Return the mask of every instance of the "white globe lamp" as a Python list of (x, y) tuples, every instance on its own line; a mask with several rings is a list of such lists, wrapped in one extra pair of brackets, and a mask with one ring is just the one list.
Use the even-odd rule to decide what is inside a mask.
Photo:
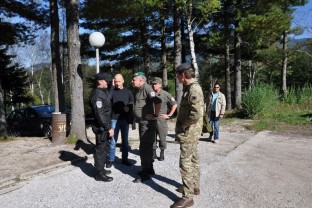
[(97, 66), (96, 69), (96, 73), (99, 73), (99, 48), (103, 46), (105, 42), (105, 38), (103, 34), (99, 32), (93, 32), (89, 37), (89, 41), (90, 45), (96, 48), (96, 62)]

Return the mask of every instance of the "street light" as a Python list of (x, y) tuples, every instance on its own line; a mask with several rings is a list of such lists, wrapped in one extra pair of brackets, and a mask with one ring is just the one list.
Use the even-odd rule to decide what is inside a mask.
[(103, 34), (99, 32), (93, 32), (89, 37), (89, 42), (91, 46), (96, 47), (96, 63), (97, 67), (96, 68), (96, 73), (99, 73), (99, 48), (103, 46), (105, 42), (105, 38)]

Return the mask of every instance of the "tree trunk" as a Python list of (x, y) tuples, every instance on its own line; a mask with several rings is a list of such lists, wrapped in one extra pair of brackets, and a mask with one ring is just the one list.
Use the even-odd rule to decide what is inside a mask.
[(254, 85), (256, 72), (255, 68), (253, 67), (252, 60), (250, 60), (248, 61), (249, 75), (249, 88), (250, 90), (253, 85)]
[(281, 94), (282, 98), (286, 98), (287, 96), (287, 85), (286, 81), (287, 81), (286, 77), (287, 73), (288, 55), (287, 49), (288, 51), (287, 43), (287, 39), (288, 39), (286, 31), (284, 32), (283, 33), (283, 43), (282, 41), (283, 47), (283, 64), (281, 72)]
[(72, 106), (71, 115), (71, 128), (70, 137), (77, 137), (82, 140), (86, 141), (85, 116), (84, 112), (83, 93), (82, 69), (80, 52), (79, 29), (78, 24), (79, 26), (79, 19), (78, 6), (79, 0), (69, 0), (66, 7), (67, 32), (69, 59), (70, 80), (71, 86), (71, 108)]
[(225, 78), (226, 90), (226, 109), (228, 110), (232, 109), (231, 94), (231, 86), (230, 69), (230, 48), (228, 40), (228, 37), (227, 40), (225, 47), (225, 71), (226, 71), (225, 75), (226, 79)]
[(65, 100), (64, 89), (62, 79), (62, 70), (60, 54), (59, 32), (59, 26), (58, 5), (58, 1), (56, 0), (50, 0), (50, 11), (51, 33), (51, 46), (52, 66), (52, 70), (54, 86), (55, 100), (55, 111), (58, 112), (64, 112), (65, 110)]
[[(240, 33), (236, 30), (234, 33), (234, 56), (235, 74), (235, 105), (237, 109), (242, 109), (241, 102), (241, 49), (240, 51), (241, 40)], [(238, 28), (238, 24), (237, 22), (236, 28)]]
[(193, 67), (195, 72), (195, 78), (199, 79), (199, 72), (198, 67), (195, 50), (195, 45), (193, 35), (194, 37), (194, 32), (192, 28), (192, 9), (193, 11), (192, 1), (189, 1), (189, 5), (187, 5), (188, 10), (187, 11), (187, 24), (189, 39), (190, 49), (192, 64)]
[(228, 13), (229, 5), (230, 4), (229, 0), (226, 0), (224, 4), (223, 11), (224, 20), (225, 38), (225, 74), (226, 94), (226, 109), (228, 110), (232, 109), (231, 86), (231, 76), (230, 57), (230, 42), (229, 37), (231, 37), (230, 30)]
[(180, 21), (181, 25), (180, 27), (181, 33), (180, 32), (181, 36), (181, 61), (182, 59), (181, 63), (186, 63), (187, 45), (186, 47), (187, 43), (186, 44), (187, 40), (187, 35), (185, 33), (185, 21), (183, 17), (184, 16), (180, 17)]
[[(181, 51), (182, 47), (181, 42), (181, 29), (180, 14), (180, 10), (177, 4), (177, 2), (175, 2), (174, 9), (174, 71), (177, 66), (181, 64)], [(178, 107), (181, 102), (182, 95), (183, 91), (183, 87), (182, 83), (179, 83), (178, 79), (175, 79), (176, 87), (175, 91), (176, 93), (176, 100), (178, 105)], [(179, 106), (178, 109), (176, 110), (179, 110)]]
[(142, 47), (143, 54), (143, 58), (144, 72), (147, 79), (148, 81), (150, 78), (150, 64), (149, 49), (148, 38), (147, 29), (147, 25), (145, 20), (144, 17), (141, 21), (140, 29), (141, 35)]
[(0, 80), (0, 139), (6, 138), (7, 136), (7, 129), (6, 120), (4, 104), (3, 105), (4, 100), (4, 96), (2, 88), (1, 79)]
[(163, 75), (163, 90), (164, 88), (167, 92), (168, 90), (168, 83), (167, 66), (167, 60), (166, 47), (166, 43), (165, 28), (166, 30), (165, 22), (165, 18), (164, 13), (165, 13), (164, 11), (161, 17), (161, 56), (162, 66), (161, 64)]

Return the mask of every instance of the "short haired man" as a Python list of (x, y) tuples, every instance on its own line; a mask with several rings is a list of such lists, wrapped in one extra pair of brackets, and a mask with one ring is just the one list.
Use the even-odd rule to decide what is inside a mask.
[(178, 113), (176, 125), (176, 137), (180, 144), (180, 169), (182, 180), (182, 186), (178, 188), (178, 191), (182, 193), (182, 198), (175, 202), (170, 208), (174, 208), (191, 207), (194, 203), (193, 196), (199, 194), (200, 180), (199, 155), (198, 156), (197, 143), (201, 134), (203, 122), (204, 104), (202, 88), (194, 77), (194, 72), (190, 65), (186, 63), (179, 65), (176, 69), (176, 76), (179, 82), (183, 84), (183, 92), (179, 110)]
[[(173, 115), (177, 107), (177, 103), (175, 99), (166, 91), (162, 89), (162, 79), (158, 77), (154, 77), (152, 81), (152, 86), (154, 90), (160, 98), (162, 101), (160, 113), (160, 115), (157, 119), (157, 135), (159, 135), (159, 147), (161, 151), (160, 154), (159, 160), (162, 161), (164, 160), (164, 151), (167, 147), (167, 144), (166, 137), (168, 133), (168, 124), (167, 122), (169, 118)], [(156, 137), (153, 147), (153, 159), (157, 159), (156, 148), (157, 150), (157, 139)], [(168, 113), (168, 106), (170, 106), (170, 110)]]
[(118, 138), (119, 131), (121, 131), (122, 147), (122, 164), (129, 166), (133, 165), (128, 161), (128, 143), (129, 123), (133, 124), (132, 123), (132, 115), (134, 99), (131, 91), (123, 86), (124, 82), (123, 76), (120, 74), (116, 74), (114, 78), (114, 89), (110, 92), (112, 92), (112, 128), (114, 128), (114, 138), (110, 142), (108, 161), (106, 165), (107, 169), (111, 167), (115, 159), (115, 155), (116, 145)]
[[(213, 129), (213, 134), (211, 131), (209, 138), (209, 140), (213, 142), (214, 143), (218, 143), (219, 141), (219, 133), (220, 119), (222, 119), (224, 115), (226, 106), (226, 99), (224, 94), (220, 92), (220, 86), (217, 82), (214, 85), (213, 91), (209, 96), (209, 102), (208, 100), (207, 105), (206, 109), (207, 109), (210, 120), (210, 125), (211, 125)], [(212, 133), (213, 135), (213, 140), (212, 137)]]
[(95, 180), (100, 181), (108, 182), (113, 180), (113, 178), (107, 175), (112, 172), (104, 169), (104, 165), (105, 165), (108, 147), (109, 139), (114, 136), (114, 131), (111, 126), (111, 102), (109, 98), (109, 94), (107, 90), (108, 84), (111, 80), (111, 77), (106, 73), (97, 73), (96, 76), (97, 88), (93, 92), (90, 101), (94, 117), (94, 122), (92, 126), (92, 129), (96, 137), (96, 141), (94, 157), (94, 164), (97, 171), (95, 178)]
[(135, 183), (139, 183), (145, 181), (149, 179), (151, 174), (155, 174), (153, 167), (153, 161), (152, 157), (153, 151), (153, 144), (155, 140), (156, 134), (156, 120), (159, 115), (160, 110), (161, 106), (161, 100), (156, 94), (150, 85), (146, 84), (146, 78), (143, 72), (136, 72), (133, 76), (132, 82), (132, 86), (136, 89), (134, 93), (134, 114), (136, 122), (139, 124), (139, 129), (140, 145), (139, 147), (142, 171), (139, 172), (140, 177), (134, 180)]

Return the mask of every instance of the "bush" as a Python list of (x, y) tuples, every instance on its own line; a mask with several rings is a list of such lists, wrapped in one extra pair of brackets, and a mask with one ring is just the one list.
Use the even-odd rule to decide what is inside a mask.
[(287, 89), (287, 94), (286, 98), (283, 99), (284, 103), (291, 104), (296, 104), (298, 101), (298, 96), (296, 92), (298, 92), (296, 88), (294, 87), (290, 87), (292, 88)]
[(299, 95), (298, 99), (298, 103), (304, 105), (306, 107), (311, 108), (312, 106), (312, 85), (306, 84), (308, 85), (305, 85), (300, 91), (299, 89), (298, 97)]
[(273, 86), (260, 84), (256, 84), (251, 88), (243, 92), (242, 102), (242, 106), (244, 111), (247, 115), (248, 117), (253, 118), (256, 116), (263, 114), (265, 111), (269, 111), (277, 105), (279, 96), (277, 91), (275, 90), (274, 90)]

